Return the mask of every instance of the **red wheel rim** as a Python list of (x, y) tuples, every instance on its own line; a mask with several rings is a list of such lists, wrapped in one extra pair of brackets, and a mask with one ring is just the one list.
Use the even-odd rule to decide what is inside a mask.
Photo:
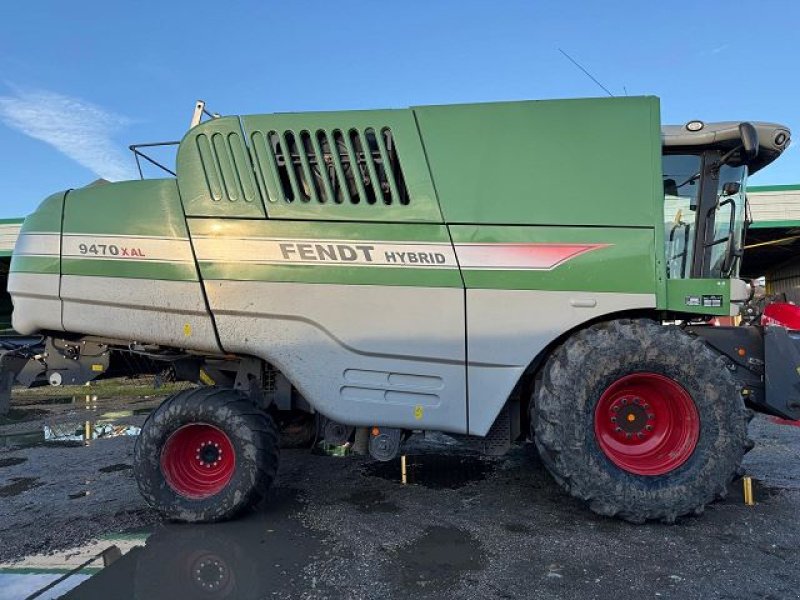
[(655, 476), (669, 473), (686, 462), (693, 453), (698, 441), (700, 430), (699, 416), (694, 402), (686, 390), (672, 379), (655, 373), (636, 373), (620, 378), (606, 389), (596, 406), (594, 428), (597, 442), (604, 453), (617, 467), (638, 475)]
[(162, 450), (160, 458), (161, 469), (167, 483), (177, 494), (192, 499), (204, 499), (212, 496), (223, 490), (231, 479), (235, 470), (235, 455), (232, 443), (227, 435), (216, 426), (200, 423), (186, 425), (178, 429), (169, 436)]

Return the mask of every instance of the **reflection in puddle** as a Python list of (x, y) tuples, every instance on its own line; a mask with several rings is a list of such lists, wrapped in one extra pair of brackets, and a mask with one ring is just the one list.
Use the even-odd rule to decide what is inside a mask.
[[(298, 597), (314, 585), (305, 579), (303, 568), (323, 555), (321, 538), (300, 523), (296, 515), (302, 507), (294, 491), (278, 489), (264, 512), (250, 514), (231, 522), (203, 525), (161, 524), (154, 531), (110, 536), (81, 548), (49, 555), (31, 556), (18, 563), (0, 565), (0, 597), (26, 598), (48, 585), (57, 585), (36, 598), (132, 598), (144, 600), (181, 600), (185, 598), (221, 599), (232, 600), (239, 598), (256, 599), (275, 594), (285, 597)], [(13, 596), (4, 596), (8, 589), (16, 590)]]
[[(476, 481), (483, 480), (492, 468), (492, 463), (478, 456), (430, 455), (405, 456), (406, 474), (406, 483), (415, 484), (434, 489), (455, 489)], [(375, 462), (367, 464), (364, 468), (364, 475), (378, 477), (399, 483), (403, 483), (402, 458), (387, 462)]]
[(78, 423), (64, 423), (58, 424), (44, 425), (43, 430), (44, 442), (50, 442), (89, 441), (104, 438), (123, 436), (134, 436), (139, 435), (141, 428), (137, 426), (121, 425), (88, 421)]
[[(93, 440), (123, 436), (138, 436), (142, 427), (132, 425), (115, 423), (105, 415), (101, 415), (100, 420), (52, 422), (44, 424), (40, 431), (16, 433), (11, 433), (0, 435), (0, 448), (8, 447), (23, 448), (52, 444), (65, 445), (84, 445)], [(0, 467), (9, 465), (0, 464)]]
[[(109, 536), (90, 543), (83, 547), (57, 553), (33, 555), (17, 563), (0, 564), (0, 598), (24, 598), (51, 599), (60, 598), (66, 593), (85, 582), (95, 574), (115, 563), (133, 548), (144, 543), (147, 534), (124, 534), (119, 536)], [(111, 593), (106, 598), (117, 597), (117, 594)]]
[[(16, 431), (0, 434), (0, 448), (14, 447), (25, 448), (55, 443), (65, 445), (82, 445), (97, 439), (121, 436), (135, 436), (139, 434), (141, 427), (124, 423), (126, 419), (148, 415), (154, 410), (155, 406), (101, 412), (103, 403), (95, 393), (65, 397), (36, 398), (37, 405), (51, 406), (68, 405), (75, 407), (67, 413), (81, 413), (82, 420), (70, 419), (64, 420), (64, 412), (52, 413), (48, 410), (34, 407), (12, 408), (10, 412), (0, 418), (0, 425), (19, 425), (28, 421), (40, 419), (45, 421), (38, 431)], [(145, 396), (143, 401), (151, 402), (150, 396)]]

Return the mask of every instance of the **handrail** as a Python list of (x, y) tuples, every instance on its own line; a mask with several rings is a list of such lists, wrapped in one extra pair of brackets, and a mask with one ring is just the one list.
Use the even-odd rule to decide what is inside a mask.
[(139, 150), (139, 148), (157, 147), (166, 146), (175, 146), (180, 144), (180, 141), (167, 141), (169, 142), (146, 143), (129, 145), (129, 148), (134, 154), (140, 179), (144, 180), (140, 159), (140, 157), (173, 176), (178, 176), (175, 172)]

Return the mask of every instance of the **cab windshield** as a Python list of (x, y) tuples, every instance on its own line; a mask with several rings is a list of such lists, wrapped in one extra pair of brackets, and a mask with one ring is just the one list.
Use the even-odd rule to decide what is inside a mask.
[[(663, 156), (662, 165), (665, 200), (664, 205), (666, 265), (668, 278), (704, 277), (709, 278), (729, 278), (738, 276), (739, 261), (735, 259), (743, 245), (745, 217), (745, 186), (747, 171), (746, 167), (724, 165), (712, 168), (715, 163), (716, 155), (673, 154)], [(696, 241), (698, 220), (703, 224), (704, 233), (700, 245)], [(705, 206), (705, 219), (698, 219), (698, 211), (701, 205)], [(711, 192), (708, 188), (714, 189), (714, 197), (709, 197)], [(699, 271), (694, 265), (696, 261), (701, 267)], [(702, 252), (702, 257), (695, 257), (697, 252)]]

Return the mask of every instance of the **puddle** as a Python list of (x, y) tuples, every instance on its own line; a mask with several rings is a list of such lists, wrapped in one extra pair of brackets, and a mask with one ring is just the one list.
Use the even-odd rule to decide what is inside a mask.
[(13, 424), (37, 419), (48, 413), (47, 410), (31, 408), (32, 409), (26, 409), (12, 408), (4, 415), (0, 416), (0, 425)]
[(77, 588), (81, 588), (91, 580), (92, 576), (113, 564), (120, 564), (130, 550), (144, 544), (145, 535), (120, 534), (93, 541), (83, 546), (68, 551), (29, 556), (20, 562), (0, 564), (0, 598), (34, 598), (42, 599), (95, 597), (100, 598), (124, 597), (107, 589), (105, 593), (98, 593), (100, 586), (94, 586), (96, 595), (70, 593)]
[(186, 598), (223, 599), (281, 597), (298, 598), (304, 595), (335, 597), (325, 585), (311, 578), (305, 570), (317, 561), (329, 560), (320, 535), (304, 526), (297, 516), (303, 507), (294, 490), (276, 489), (263, 511), (251, 513), (235, 521), (205, 525), (161, 524), (150, 530), (110, 535), (75, 549), (28, 557), (17, 563), (0, 565), (0, 597), (23, 598), (37, 593), (45, 586), (59, 580), (58, 594), (47, 592), (40, 598), (56, 598), (66, 593), (66, 598), (145, 598), (149, 600), (174, 600)]
[(43, 426), (44, 438), (45, 442), (54, 442), (77, 441), (82, 442), (105, 438), (123, 436), (138, 436), (142, 428), (136, 426), (103, 422), (83, 421), (85, 422), (68, 422)]
[(126, 470), (131, 470), (133, 469), (132, 465), (127, 464), (123, 463), (118, 463), (120, 464), (115, 464), (104, 467), (98, 469), (99, 472), (104, 473), (109, 473), (121, 471)]
[(6, 498), (16, 496), (24, 492), (42, 485), (41, 483), (37, 483), (39, 478), (34, 477), (34, 478), (23, 477), (21, 478), (10, 478), (11, 483), (4, 486), (0, 487), (0, 497)]
[(62, 397), (55, 397), (37, 398), (34, 400), (37, 405), (53, 406), (54, 405), (64, 405), (75, 404), (77, 401), (75, 396), (64, 396)]
[(503, 524), (503, 527), (510, 533), (527, 535), (533, 533), (533, 530), (529, 526), (518, 523), (508, 522)]
[[(38, 598), (140, 598), (150, 600), (174, 600), (186, 598), (218, 599), (328, 597), (337, 598), (347, 596), (346, 582), (351, 579), (362, 585), (364, 574), (361, 566), (351, 560), (347, 546), (355, 541), (345, 537), (324, 541), (323, 534), (305, 525), (302, 516), (305, 507), (296, 490), (276, 488), (263, 509), (229, 522), (198, 525), (164, 523), (148, 529), (108, 535), (76, 548), (34, 555), (15, 563), (0, 564), (0, 598), (24, 598), (38, 593), (46, 586), (59, 586), (45, 592)], [(386, 550), (385, 569), (375, 573), (377, 589), (388, 589), (387, 598), (448, 598), (449, 590), (466, 576), (486, 568), (487, 559), (482, 543), (469, 531), (449, 526), (433, 526), (424, 530), (418, 538), (405, 545)], [(385, 504), (385, 496), (379, 491), (366, 490), (364, 494), (350, 496), (353, 501), (369, 507)]]
[(43, 425), (40, 431), (4, 434), (0, 436), (0, 448), (27, 448), (51, 445), (61, 447), (82, 446), (93, 440), (123, 436), (138, 436), (141, 430), (139, 426), (96, 421), (51, 423)]
[(442, 590), (453, 586), (466, 572), (482, 570), (487, 562), (481, 544), (471, 533), (452, 527), (435, 526), (427, 528), (422, 536), (411, 543), (397, 550), (394, 563), (390, 567), (389, 577), (399, 589), (398, 597), (417, 597), (420, 593), (437, 597), (443, 597)]
[(25, 463), (27, 460), (27, 458), (21, 457), (10, 457), (6, 458), (0, 459), (0, 468), (14, 466)]
[[(493, 468), (492, 463), (476, 456), (432, 455), (415, 455), (406, 457), (406, 483), (420, 485), (433, 489), (457, 489), (470, 483), (483, 480)], [(402, 484), (401, 458), (387, 462), (375, 462), (367, 464), (363, 470), (363, 475), (382, 478)]]
[[(753, 497), (756, 503), (768, 501), (784, 492), (784, 488), (767, 484), (756, 478), (751, 478), (753, 489)], [(729, 494), (724, 502), (735, 504), (744, 504), (744, 491), (742, 479), (736, 479), (729, 487)]]
[(354, 506), (360, 512), (368, 514), (380, 513), (387, 514), (394, 514), (398, 513), (400, 509), (396, 504), (386, 501), (386, 494), (379, 490), (359, 490), (352, 493), (343, 500)]

